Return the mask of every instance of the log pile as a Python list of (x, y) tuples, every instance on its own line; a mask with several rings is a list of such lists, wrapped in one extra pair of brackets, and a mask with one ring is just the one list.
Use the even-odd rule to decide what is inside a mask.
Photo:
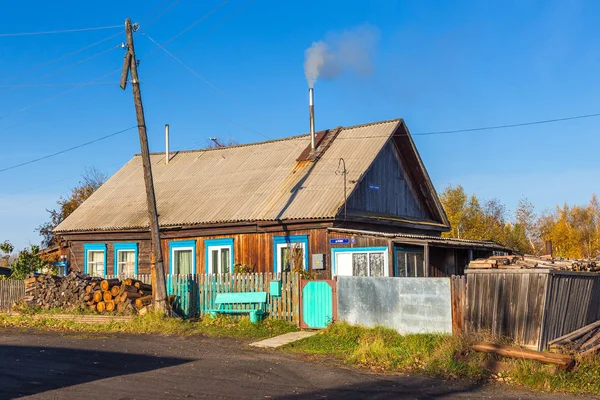
[(595, 322), (561, 337), (555, 339), (549, 342), (550, 350), (559, 352), (572, 354), (576, 353), (582, 356), (589, 354), (600, 352), (600, 321)]
[(468, 267), (474, 269), (487, 269), (491, 268), (510, 269), (544, 268), (580, 272), (600, 272), (600, 262), (590, 259), (574, 259), (554, 258), (546, 256), (539, 257), (530, 255), (521, 256), (517, 255), (510, 255), (506, 256), (495, 256), (484, 259), (477, 259), (470, 262)]
[(25, 279), (25, 290), (26, 296), (22, 299), (25, 304), (47, 310), (55, 308), (68, 310), (81, 309), (87, 309), (96, 311), (100, 313), (133, 313), (144, 308), (152, 302), (152, 286), (129, 278), (122, 281), (118, 279), (105, 279), (77, 273), (71, 273), (67, 276), (43, 275), (32, 274)]

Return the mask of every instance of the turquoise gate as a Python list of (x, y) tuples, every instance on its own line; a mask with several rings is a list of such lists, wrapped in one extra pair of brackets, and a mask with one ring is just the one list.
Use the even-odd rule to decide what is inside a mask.
[(333, 280), (301, 280), (300, 325), (302, 328), (315, 329), (321, 329), (325, 328), (337, 318), (336, 282)]

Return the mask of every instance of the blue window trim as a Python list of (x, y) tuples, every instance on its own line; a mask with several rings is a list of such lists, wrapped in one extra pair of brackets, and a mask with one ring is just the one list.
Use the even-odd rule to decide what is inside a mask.
[[(376, 252), (388, 252), (388, 247), (373, 247), (351, 248), (345, 248), (340, 247), (336, 248), (331, 248), (331, 254), (332, 276), (337, 275), (337, 271), (336, 254), (339, 253), (353, 253)], [(389, 264), (388, 267), (389, 269)]]
[(118, 251), (134, 251), (134, 274), (138, 275), (138, 243), (132, 242), (125, 243), (114, 243), (114, 275), (119, 275), (118, 264)]
[(304, 243), (304, 269), (307, 270), (309, 269), (309, 258), (308, 256), (309, 252), (308, 235), (293, 235), (291, 236), (275, 236), (273, 239), (273, 267), (275, 273), (281, 272), (278, 264), (277, 263), (277, 245), (280, 244)]
[(408, 248), (400, 246), (394, 246), (393, 249), (393, 261), (394, 263), (393, 267), (394, 277), (398, 277), (398, 270), (397, 255), (397, 251), (412, 252), (420, 253), (424, 253), (424, 247), (422, 248)]
[(196, 240), (188, 240), (186, 241), (175, 241), (169, 242), (169, 251), (170, 269), (170, 273), (174, 275), (174, 264), (173, 259), (174, 261), (173, 253), (174, 255), (174, 250), (182, 248), (192, 248), (192, 274), (196, 274)]
[(84, 244), (84, 273), (88, 275), (88, 251), (104, 251), (104, 276), (108, 275), (107, 274), (107, 248), (106, 244), (102, 244), (98, 243), (91, 244), (87, 243), (89, 244)]
[(208, 250), (209, 246), (230, 247), (230, 265), (229, 267), (230, 271), (233, 271), (234, 259), (234, 238), (222, 238), (220, 239), (208, 239), (204, 240), (205, 248), (205, 268), (206, 274), (210, 274), (209, 265), (210, 265), (209, 252)]

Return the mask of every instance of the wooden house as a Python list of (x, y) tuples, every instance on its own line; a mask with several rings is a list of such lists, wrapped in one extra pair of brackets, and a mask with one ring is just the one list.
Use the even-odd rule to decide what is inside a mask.
[[(507, 250), (494, 243), (466, 241), (441, 238), (441, 233), (449, 229), (449, 222), (404, 121), (397, 119), (349, 127), (341, 127), (316, 133), (316, 150), (311, 149), (309, 134), (259, 143), (222, 148), (174, 152), (166, 160), (166, 153), (153, 153), (151, 159), (166, 273), (231, 273), (237, 264), (257, 272), (280, 271), (302, 268), (310, 270), (317, 278), (329, 278), (336, 275), (399, 276), (443, 276), (462, 273), (471, 258)], [(69, 242), (69, 269), (98, 275), (149, 273), (151, 260), (151, 246), (141, 157), (136, 155), (54, 230)]]

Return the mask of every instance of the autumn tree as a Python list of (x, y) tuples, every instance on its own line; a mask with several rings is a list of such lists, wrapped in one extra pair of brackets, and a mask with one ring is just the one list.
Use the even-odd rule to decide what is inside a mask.
[(60, 197), (57, 203), (59, 208), (47, 210), (50, 215), (50, 220), (40, 226), (37, 230), (42, 238), (42, 247), (49, 247), (57, 243), (57, 239), (52, 230), (63, 221), (101, 186), (106, 180), (106, 176), (93, 167), (85, 170), (80, 181), (76, 187), (72, 189), (70, 196), (66, 198)]

